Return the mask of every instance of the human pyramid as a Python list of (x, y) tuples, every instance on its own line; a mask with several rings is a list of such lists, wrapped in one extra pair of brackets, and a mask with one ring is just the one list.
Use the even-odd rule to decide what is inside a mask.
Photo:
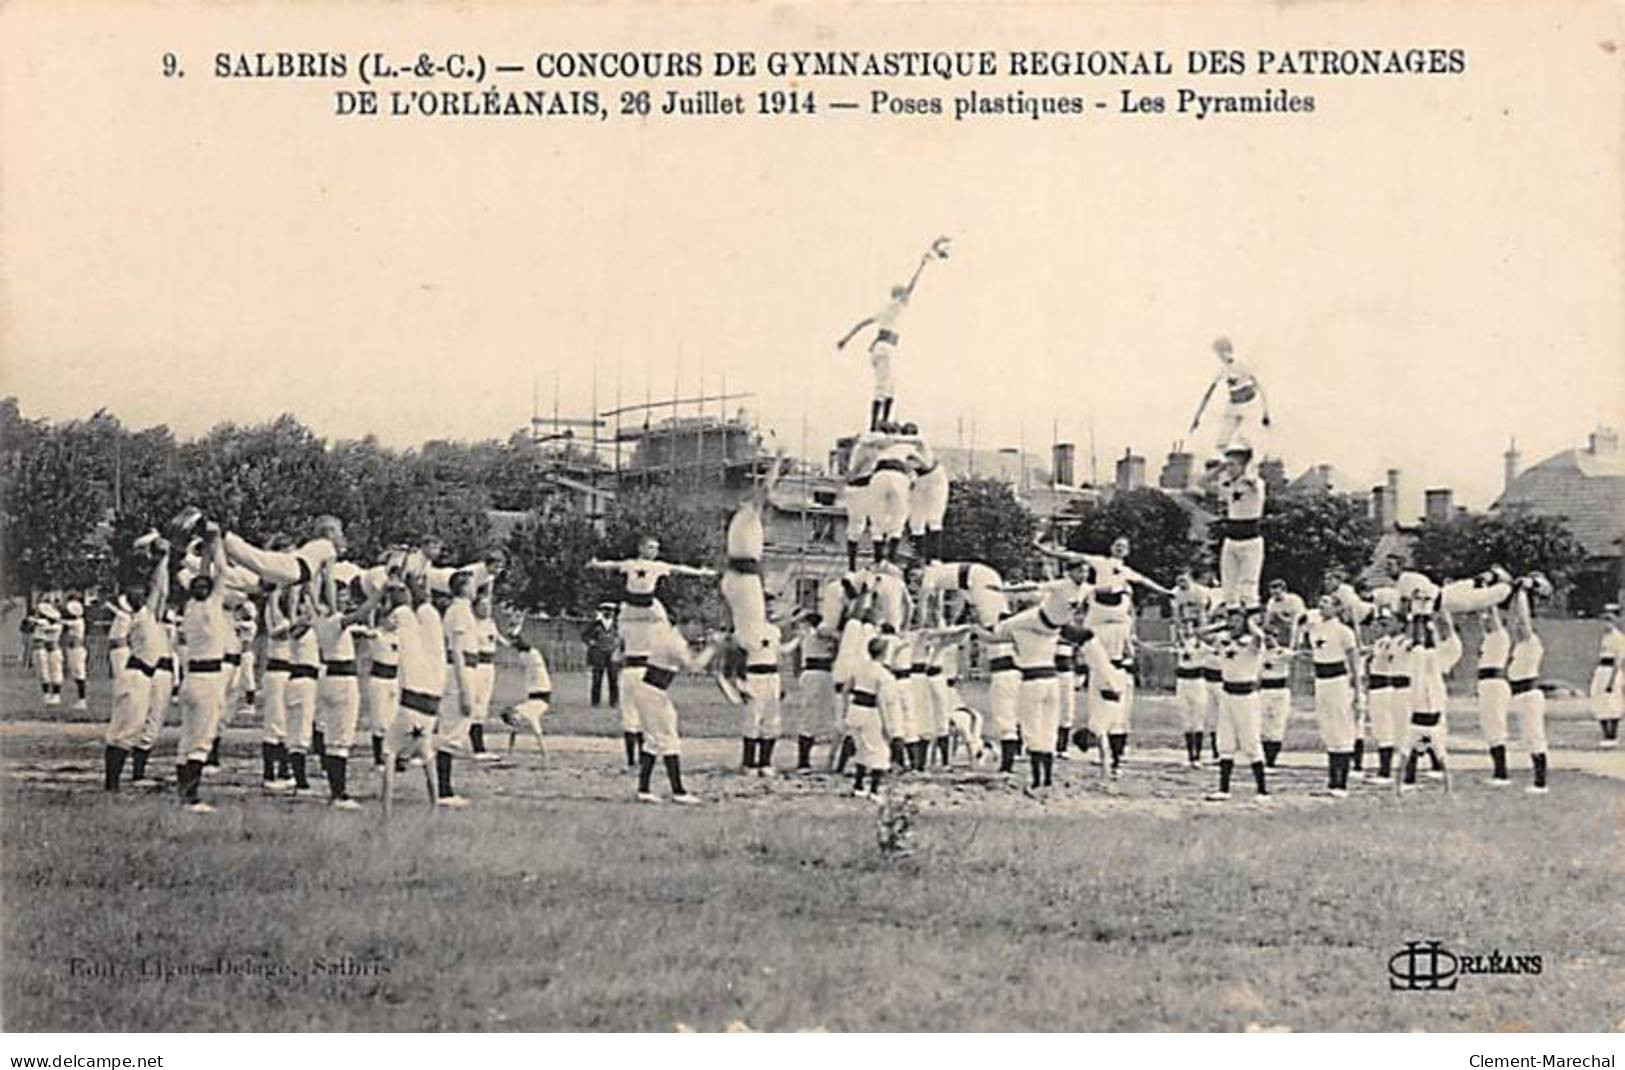
[[(468, 805), (453, 789), (453, 756), (490, 760), (484, 741), (500, 644), (517, 649), (526, 677), (526, 700), (503, 714), (512, 734), (526, 729), (538, 736), (551, 697), (546, 662), (516, 629), (506, 634), (494, 617), (491, 592), (506, 562), (500, 550), (457, 568), (438, 565), (439, 541), (392, 549), (370, 568), (339, 558), (346, 545), (341, 521), (320, 516), (303, 544), (279, 534), (258, 547), (190, 508), (172, 522), (174, 541), (153, 530), (134, 542), (109, 635), (114, 688), (112, 713), (105, 739), (104, 787), (117, 792), (128, 763), (132, 782), (148, 778), (148, 763), (172, 699), (182, 706), (175, 777), (181, 800), (195, 813), (213, 811), (199, 795), (205, 766), (218, 765), (222, 720), (235, 700), (261, 716), (262, 785), (267, 794), (311, 793), (309, 757), (318, 759), (335, 810), (360, 810), (348, 791), (350, 754), (355, 743), (363, 693), (356, 645), (366, 643), (369, 664), (365, 684), (374, 766), (382, 772), (384, 809), (392, 806), (394, 775), (421, 764), (431, 803), (452, 809)], [(254, 649), (263, 632), (266, 662), (256, 678)]]
[[(1530, 793), (1548, 791), (1540, 644), (1530, 601), (1552, 594), (1543, 575), (1513, 576), (1501, 568), (1442, 583), (1390, 557), (1385, 583), (1358, 586), (1336, 570), (1326, 575), (1314, 608), (1276, 579), (1262, 600), (1265, 490), (1252, 443), (1271, 426), (1263, 385), (1223, 338), (1213, 346), (1221, 366), (1197, 407), (1192, 433), (1217, 392), (1221, 424), (1203, 482), (1222, 507), (1217, 581), (1186, 568), (1169, 587), (1129, 566), (1130, 541), (1119, 537), (1105, 553), (1082, 553), (1034, 539), (1049, 576), (1009, 581), (984, 561), (944, 560), (948, 476), (914, 423), (894, 421), (893, 362), (900, 318), (928, 265), (949, 255), (945, 237), (932, 243), (907, 284), (838, 342), (841, 349), (867, 327), (875, 388), (867, 429), (855, 438), (846, 469), (847, 572), (822, 584), (815, 608), (790, 608), (763, 585), (764, 513), (786, 465), (777, 453), (729, 519), (721, 568), (662, 561), (658, 537), (645, 536), (634, 559), (590, 562), (589, 568), (621, 575), (619, 703), (626, 762), (637, 774), (636, 800), (658, 804), (653, 774), (663, 766), (673, 803), (701, 802), (683, 783), (679, 714), (670, 688), (683, 673), (709, 672), (741, 714), (742, 772), (762, 779), (779, 775), (773, 754), (789, 708), (798, 746), (794, 771), (813, 773), (815, 747), (829, 744), (823, 767), (849, 777), (853, 796), (881, 799), (898, 778), (984, 765), (997, 747), (997, 773), (1016, 783), (1018, 758), (1028, 757), (1024, 793), (1041, 800), (1055, 789), (1055, 759), (1092, 754), (1107, 782), (1123, 777), (1135, 706), (1138, 651), (1162, 646), (1173, 654), (1187, 765), (1200, 768), (1207, 748), (1218, 774), (1206, 801), (1229, 801), (1238, 764), (1250, 771), (1255, 799), (1265, 802), (1291, 710), (1290, 670), (1298, 657), (1313, 664), (1315, 714), (1327, 763), (1326, 798), (1347, 797), (1353, 773), (1402, 793), (1416, 786), (1420, 758), (1450, 792), (1445, 676), (1464, 654), (1454, 617), (1479, 613), (1478, 708), (1496, 785), (1507, 785), (1508, 713), (1515, 714), (1531, 761)], [(132, 547), (110, 637), (115, 690), (105, 749), (105, 788), (118, 791), (126, 764), (141, 781), (173, 693), (183, 708), (176, 774), (180, 797), (195, 813), (213, 809), (199, 794), (205, 767), (218, 763), (221, 719), (237, 700), (261, 716), (263, 789), (272, 794), (312, 792), (306, 760), (317, 756), (335, 809), (359, 810), (347, 785), (364, 692), (384, 810), (391, 811), (396, 776), (419, 764), (432, 806), (466, 807), (453, 785), (454, 758), (491, 759), (484, 745), (500, 645), (520, 653), (526, 698), (500, 715), (510, 740), (527, 731), (540, 745), (553, 691), (542, 653), (497, 620), (493, 588), (506, 563), (500, 550), (449, 568), (435, 539), (393, 548), (370, 567), (346, 560), (342, 522), (321, 516), (301, 544), (279, 534), (260, 546), (187, 508), (164, 535), (151, 531)], [(84, 704), (83, 606), (37, 606), (30, 633), (46, 704), (59, 704), (66, 659)], [(658, 594), (665, 576), (718, 578), (731, 628), (705, 637), (697, 621), (673, 622)], [(1611, 606), (1591, 694), (1606, 746), (1613, 746), (1625, 697), (1625, 635)], [(1137, 637), (1136, 597), (1168, 600), (1175, 622), (1163, 644)], [(979, 662), (989, 678), (985, 714), (958, 689), (968, 667)], [(781, 666), (798, 655), (797, 685), (786, 703)], [(253, 651), (262, 632), (267, 661), (256, 677)], [(1364, 768), (1367, 736), (1376, 748), (1376, 768)]]

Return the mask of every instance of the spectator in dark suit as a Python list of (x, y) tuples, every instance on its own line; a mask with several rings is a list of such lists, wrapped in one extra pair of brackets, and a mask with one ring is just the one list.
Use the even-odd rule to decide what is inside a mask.
[(617, 658), (618, 636), (615, 616), (616, 604), (607, 602), (598, 604), (596, 617), (584, 628), (583, 635), (591, 674), (590, 703), (594, 708), (600, 704), (603, 684), (607, 675), (609, 706), (619, 705), (619, 690)]

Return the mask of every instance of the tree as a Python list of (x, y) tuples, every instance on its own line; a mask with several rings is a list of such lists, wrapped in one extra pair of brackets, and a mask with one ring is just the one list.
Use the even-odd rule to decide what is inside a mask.
[(1081, 522), (1067, 537), (1068, 549), (1105, 555), (1116, 538), (1127, 537), (1130, 541), (1129, 565), (1145, 575), (1171, 587), (1179, 571), (1197, 563), (1202, 548), (1191, 539), (1191, 514), (1169, 495), (1151, 487), (1113, 494), (1104, 504), (1085, 513)]
[(1426, 522), (1417, 529), (1412, 561), (1422, 571), (1437, 578), (1456, 578), (1471, 575), (1498, 564), (1519, 576), (1536, 571), (1545, 573), (1557, 589), (1560, 599), (1566, 595), (1573, 579), (1587, 559), (1587, 552), (1560, 518), (1517, 513), (1453, 517), (1442, 522)]
[(71, 425), (67, 428), (50, 429), (30, 440), (28, 451), (19, 453), (8, 468), (5, 527), (8, 563), (8, 585), (18, 592), (60, 587), (95, 586), (106, 567), (105, 538), (98, 538), (98, 529), (108, 519), (107, 495), (95, 480), (97, 468), (89, 436)]
[(978, 561), (988, 564), (1009, 580), (1036, 574), (1037, 556), (1031, 543), (1037, 528), (1037, 519), (1016, 497), (1012, 486), (1006, 481), (988, 478), (966, 477), (951, 482), (943, 535), (943, 559), (953, 561)]
[[(1267, 499), (1261, 529), (1265, 543), (1265, 555), (1261, 582), (1265, 584), (1276, 578), (1284, 579), (1290, 589), (1308, 597), (1320, 593), (1324, 574), (1335, 565), (1356, 576), (1370, 564), (1380, 535), (1361, 497), (1315, 491), (1283, 494)], [(1217, 555), (1222, 536), (1220, 523), (1212, 527), (1212, 552)]]
[(590, 519), (560, 510), (521, 527), (510, 536), (507, 547), (511, 565), (503, 584), (505, 598), (524, 609), (544, 611), (555, 616), (586, 616), (596, 602), (605, 599), (604, 584), (599, 574), (587, 570), (586, 565), (599, 551), (600, 538)]
[(271, 422), (247, 427), (230, 424), (219, 425), (202, 438), (180, 446), (180, 459), (189, 501), (225, 527), (261, 541), (280, 531), (298, 539), (306, 535), (314, 518), (325, 514), (342, 515), (347, 496), (340, 472), (329, 456), (324, 442), (292, 416), (284, 415)]

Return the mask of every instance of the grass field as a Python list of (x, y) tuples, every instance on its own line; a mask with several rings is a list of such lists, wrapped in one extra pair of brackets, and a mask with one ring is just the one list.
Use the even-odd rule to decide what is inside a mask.
[[(381, 826), (372, 771), (354, 775), (366, 813), (332, 813), (315, 801), (268, 800), (254, 790), (256, 737), (247, 727), (229, 733), (226, 766), (205, 781), (221, 811), (206, 818), (181, 812), (167, 791), (102, 795), (96, 726), (40, 723), (25, 681), (5, 680), (4, 757), (0, 1009), (6, 1030), (323, 1029), (780, 1029), (1612, 1029), (1625, 1027), (1625, 911), (1621, 907), (1622, 759), (1592, 750), (1595, 728), (1576, 707), (1553, 719), (1554, 794), (1540, 799), (1489, 790), (1467, 773), (1449, 800), (1433, 784), (1404, 801), (1369, 786), (1339, 804), (1308, 796), (1321, 777), (1311, 721), (1296, 721), (1273, 808), (1199, 803), (1213, 773), (1183, 769), (1160, 749), (1179, 745), (1167, 700), (1144, 696), (1127, 778), (1110, 785), (1089, 762), (1059, 763), (1061, 789), (1043, 805), (984, 772), (935, 773), (905, 786), (919, 807), (911, 855), (893, 858), (876, 848), (874, 805), (846, 798), (824, 775), (763, 781), (734, 773), (733, 714), (698, 685), (681, 688), (689, 779), (708, 804), (694, 809), (634, 805), (611, 712), (581, 710), (584, 680), (563, 678), (548, 760), (527, 749), (499, 766), (458, 769), (473, 809), (433, 813), (408, 779), (394, 823)], [(1436, 939), (1458, 954), (1541, 955), (1539, 976), (1463, 976), (1454, 992), (1389, 990), (1388, 958), (1412, 939)]]

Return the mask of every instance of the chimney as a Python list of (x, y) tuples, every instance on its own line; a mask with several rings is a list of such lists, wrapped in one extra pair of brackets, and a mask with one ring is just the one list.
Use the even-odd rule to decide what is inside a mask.
[(843, 476), (847, 474), (852, 450), (855, 444), (855, 437), (847, 436), (836, 439), (835, 447), (829, 454), (829, 466), (832, 473), (838, 476)]
[(1284, 494), (1288, 486), (1288, 481), (1284, 461), (1275, 457), (1267, 457), (1258, 464), (1258, 475), (1264, 484), (1268, 495), (1273, 498)]
[(1075, 486), (1075, 446), (1071, 443), (1056, 443), (1052, 448), (1052, 479), (1055, 486)]
[(1430, 488), (1425, 491), (1425, 508), (1424, 517), (1427, 522), (1441, 524), (1448, 523), (1454, 515), (1453, 500), (1453, 492), (1448, 488)]
[(1323, 463), (1316, 466), (1317, 477), (1319, 488), (1328, 491), (1332, 491), (1332, 466), (1328, 463)]
[(1596, 455), (1605, 455), (1617, 453), (1619, 449), (1619, 436), (1617, 430), (1607, 425), (1600, 425), (1589, 435), (1587, 452)]
[(1388, 494), (1387, 489), (1383, 484), (1373, 487), (1370, 495), (1371, 511), (1371, 517), (1379, 533), (1387, 531), (1393, 522), (1392, 513), (1388, 504)]
[(1126, 449), (1123, 457), (1118, 460), (1116, 466), (1116, 490), (1125, 491), (1143, 488), (1146, 482), (1145, 477), (1146, 463), (1144, 457), (1133, 453), (1131, 449)]
[(1181, 449), (1183, 443), (1176, 443), (1175, 447), (1168, 454), (1158, 480), (1159, 487), (1165, 490), (1178, 491), (1188, 490), (1193, 483), (1194, 455)]
[(1401, 469), (1391, 468), (1386, 470), (1386, 505), (1390, 524), (1396, 527), (1400, 524), (1400, 483)]
[(1519, 473), (1521, 465), (1521, 455), (1517, 449), (1515, 437), (1510, 440), (1509, 446), (1504, 455), (1504, 470), (1503, 493), (1510, 489), (1513, 482)]

